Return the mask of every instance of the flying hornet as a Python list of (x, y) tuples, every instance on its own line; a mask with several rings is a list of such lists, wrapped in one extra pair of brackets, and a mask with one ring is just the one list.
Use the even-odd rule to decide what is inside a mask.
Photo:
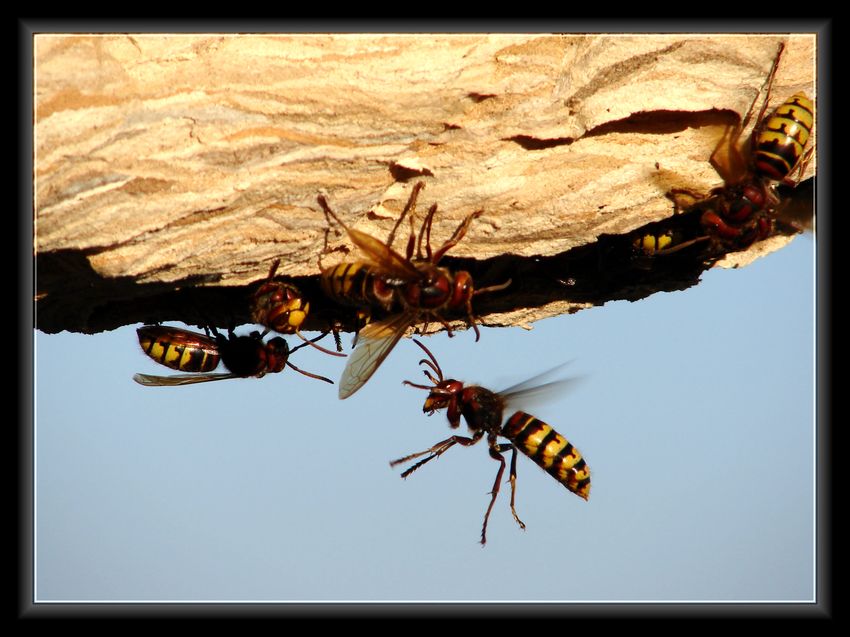
[[(432, 384), (428, 386), (404, 380), (404, 384), (429, 391), (422, 410), (430, 415), (445, 408), (450, 427), (457, 430), (462, 415), (471, 433), (471, 437), (454, 435), (435, 444), (427, 450), (390, 461), (392, 467), (426, 456), (405, 470), (400, 477), (405, 478), (431, 460), (440, 456), (456, 444), (470, 447), (486, 436), (490, 457), (501, 463), (492, 488), (490, 502), (485, 514), (480, 541), (482, 545), (486, 544), (486, 532), (489, 517), (498, 494), (506, 463), (503, 452), (512, 451), (509, 479), (511, 490), (510, 508), (514, 519), (521, 528), (526, 529), (515, 509), (516, 466), (517, 450), (521, 451), (567, 489), (586, 501), (590, 496), (590, 471), (580, 452), (566, 439), (549, 425), (522, 411), (517, 411), (503, 423), (503, 413), (509, 402), (543, 391), (552, 391), (572, 381), (568, 379), (529, 387), (539, 376), (498, 393), (478, 386), (466, 386), (461, 380), (445, 379), (436, 358), (422, 343), (413, 339), (429, 358), (420, 361), (420, 365), (425, 365), (424, 373)], [(507, 439), (509, 443), (498, 443), (499, 436)]]
[[(147, 325), (137, 329), (139, 343), (145, 353), (156, 362), (172, 369), (191, 373), (166, 376), (136, 374), (132, 377), (137, 383), (147, 386), (175, 386), (222, 380), (232, 378), (262, 377), (267, 373), (278, 373), (288, 366), (303, 375), (330, 383), (330, 379), (301, 370), (288, 360), (291, 353), (307, 345), (306, 343), (290, 349), (285, 339), (276, 337), (264, 342), (261, 334), (256, 331), (246, 336), (236, 336), (231, 330), (226, 338), (212, 327), (213, 336), (169, 326)], [(220, 363), (230, 371), (224, 373), (212, 373)]]
[[(363, 308), (378, 308), (390, 314), (386, 319), (367, 324), (359, 332), (357, 345), (348, 360), (339, 385), (339, 398), (344, 399), (352, 395), (368, 381), (408, 328), (424, 317), (437, 320), (452, 334), (452, 330), (442, 316), (443, 311), (465, 309), (468, 323), (475, 332), (477, 342), (480, 336), (472, 308), (472, 300), (475, 295), (505, 289), (511, 282), (475, 290), (471, 274), (465, 271), (454, 271), (438, 265), (443, 256), (465, 236), (472, 221), (484, 213), (481, 209), (469, 214), (440, 248), (433, 251), (430, 242), (431, 229), (437, 205), (432, 205), (423, 222), (417, 239), (414, 227), (413, 212), (418, 195), (425, 183), (419, 182), (414, 185), (410, 196), (386, 243), (348, 226), (331, 210), (324, 196), (319, 196), (318, 201), (326, 215), (340, 225), (364, 255), (362, 261), (344, 262), (329, 268), (321, 268), (321, 285), (328, 297), (340, 304)], [(410, 213), (411, 232), (404, 257), (391, 248), (398, 227)]]
[(291, 283), (275, 280), (275, 276), (281, 260), (277, 259), (272, 263), (267, 278), (257, 287), (251, 298), (251, 315), (254, 322), (281, 334), (294, 334), (313, 347), (325, 353), (336, 356), (346, 355), (326, 349), (303, 336), (300, 330), (309, 313), (310, 306), (297, 287)]
[(754, 242), (770, 236), (776, 220), (783, 221), (783, 210), (793, 197), (777, 189), (778, 185), (794, 188), (799, 182), (813, 154), (813, 148), (805, 150), (812, 130), (814, 119), (812, 102), (802, 91), (793, 95), (765, 117), (772, 86), (785, 45), (781, 43), (766, 83), (766, 93), (756, 119), (757, 124), (750, 137), (749, 144), (740, 142), (742, 135), (751, 120), (758, 100), (753, 102), (746, 116), (738, 125), (727, 129), (711, 156), (710, 161), (724, 181), (724, 185), (712, 190), (708, 197), (703, 198), (686, 190), (673, 190), (671, 195), (676, 203), (680, 195), (690, 196), (695, 202), (693, 206), (702, 211), (701, 221), (705, 234), (723, 249), (744, 249)]

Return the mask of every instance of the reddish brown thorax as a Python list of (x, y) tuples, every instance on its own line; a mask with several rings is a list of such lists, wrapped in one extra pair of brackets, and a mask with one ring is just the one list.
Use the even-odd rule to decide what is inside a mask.
[(765, 187), (762, 183), (754, 182), (733, 190), (731, 194), (731, 203), (723, 207), (723, 216), (734, 221), (744, 221), (765, 207), (768, 198)]
[(471, 274), (465, 271), (452, 272), (445, 268), (437, 267), (427, 262), (416, 264), (417, 269), (424, 275), (422, 279), (409, 282), (401, 289), (401, 297), (404, 305), (413, 309), (429, 310), (448, 309), (452, 310), (467, 307), (470, 303), (474, 293), (474, 286)]
[(258, 376), (267, 373), (273, 373), (282, 371), (286, 364), (289, 354), (289, 346), (282, 337), (275, 337), (267, 343), (263, 342), (257, 331), (248, 336), (236, 336), (232, 334), (228, 337), (217, 334), (216, 339), (223, 363), (235, 376), (244, 377)]
[(447, 417), (451, 427), (455, 428), (459, 427), (461, 415), (465, 420), (468, 427), (472, 432), (480, 430), (497, 433), (501, 428), (504, 406), (504, 400), (496, 393), (480, 386), (466, 386), (460, 381), (449, 379), (440, 382), (431, 390), (423, 406), (423, 411), (432, 413), (440, 409), (447, 409)]

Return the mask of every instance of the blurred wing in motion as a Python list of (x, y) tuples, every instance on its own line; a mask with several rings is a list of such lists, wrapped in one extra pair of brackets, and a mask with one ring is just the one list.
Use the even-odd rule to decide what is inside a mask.
[(506, 403), (515, 409), (520, 409), (534, 406), (544, 402), (558, 398), (564, 393), (571, 390), (586, 377), (576, 376), (543, 382), (548, 378), (570, 365), (572, 361), (567, 361), (503, 390), (498, 393)]

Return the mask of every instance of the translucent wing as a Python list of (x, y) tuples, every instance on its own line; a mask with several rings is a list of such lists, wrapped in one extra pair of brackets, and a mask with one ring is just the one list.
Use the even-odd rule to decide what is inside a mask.
[(229, 373), (199, 374), (180, 374), (168, 376), (160, 376), (136, 373), (133, 377), (133, 381), (145, 386), (177, 386), (235, 378), (235, 374)]
[(739, 143), (742, 130), (740, 124), (733, 126), (728, 126), (712, 154), (709, 161), (728, 186), (738, 183), (747, 173), (747, 159), (742, 152)]
[(338, 394), (340, 399), (344, 399), (352, 395), (368, 381), (408, 328), (415, 321), (415, 314), (407, 312), (392, 316), (382, 321), (368, 324), (359, 332), (357, 345), (348, 360), (340, 381)]
[(352, 228), (345, 227), (346, 231), (354, 244), (363, 252), (366, 259), (394, 276), (410, 279), (415, 279), (421, 276), (419, 272), (410, 261), (396, 252), (383, 242), (367, 234)]
[(776, 189), (780, 202), (774, 214), (778, 221), (799, 231), (815, 232), (815, 211), (814, 188), (815, 178), (811, 178), (792, 188), (781, 184)]
[(413, 279), (418, 278), (420, 274), (410, 261), (393, 250), (391, 244), (397, 228), (403, 219), (414, 206), (419, 192), (424, 186), (424, 182), (417, 182), (411, 192), (410, 198), (391, 233), (387, 243), (379, 240), (367, 234), (349, 227), (331, 210), (325, 198), (320, 195), (318, 201), (327, 216), (332, 217), (346, 232), (351, 240), (363, 253), (370, 262), (383, 269), (389, 274), (395, 277)]

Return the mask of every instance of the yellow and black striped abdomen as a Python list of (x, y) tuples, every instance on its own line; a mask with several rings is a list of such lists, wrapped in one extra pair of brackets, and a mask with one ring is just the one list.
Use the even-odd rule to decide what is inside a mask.
[(368, 307), (376, 305), (388, 308), (393, 302), (393, 290), (382, 285), (380, 278), (373, 270), (370, 264), (362, 262), (343, 262), (335, 266), (323, 270), (320, 276), (320, 284), (325, 294), (330, 298), (340, 304), (357, 307)]
[(674, 236), (671, 230), (654, 233), (649, 232), (636, 236), (633, 240), (633, 246), (635, 250), (648, 256), (660, 253), (673, 246)]
[(524, 412), (518, 411), (512, 415), (502, 429), (501, 434), (568, 489), (584, 499), (588, 500), (590, 489), (590, 470), (579, 451), (568, 441), (549, 425)]
[(790, 174), (802, 156), (813, 126), (813, 103), (804, 93), (797, 93), (777, 108), (775, 112), (763, 122), (755, 139), (753, 165), (757, 175), (780, 181)]
[(205, 335), (177, 328), (152, 325), (138, 328), (137, 333), (140, 345), (144, 352), (155, 361), (172, 369), (188, 372), (208, 372), (216, 368), (221, 360), (217, 345), (216, 340)]

